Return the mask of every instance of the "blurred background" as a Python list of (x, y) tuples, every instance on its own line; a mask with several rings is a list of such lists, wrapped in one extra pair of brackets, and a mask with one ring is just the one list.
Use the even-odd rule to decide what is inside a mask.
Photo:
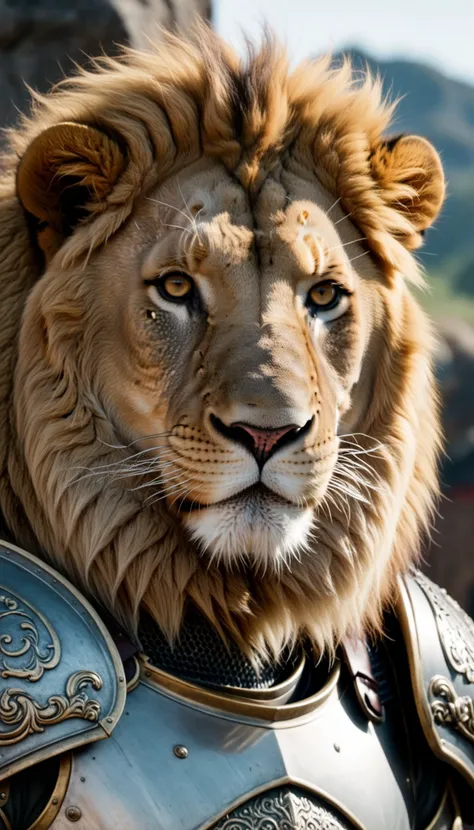
[(396, 5), (375, 0), (337, 0), (209, 0), (0, 0), (0, 127), (11, 125), (28, 104), (26, 84), (43, 91), (73, 69), (73, 62), (86, 63), (88, 55), (117, 52), (118, 44), (126, 43), (146, 48), (147, 37), (160, 38), (159, 26), (189, 28), (196, 13), (211, 21), (217, 30), (241, 52), (244, 48), (244, 33), (258, 39), (262, 24), (267, 21), (287, 45), (292, 63), (330, 51), (337, 57), (349, 52), (357, 69), (368, 67), (381, 74), (387, 94), (400, 99), (394, 131), (419, 133), (430, 139), (441, 153), (448, 181), (448, 198), (442, 216), (427, 236), (422, 258), (427, 272), (429, 287), (419, 298), (433, 318), (438, 332), (437, 368), (442, 395), (447, 454), (441, 468), (443, 494), (431, 541), (425, 549), (425, 570), (436, 581), (442, 583), (474, 617), (474, 123), (474, 0), (397, 0)]

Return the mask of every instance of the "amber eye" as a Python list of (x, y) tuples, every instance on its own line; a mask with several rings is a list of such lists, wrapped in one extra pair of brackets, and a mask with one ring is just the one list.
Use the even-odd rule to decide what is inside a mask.
[(315, 313), (319, 311), (328, 311), (337, 307), (343, 297), (347, 295), (347, 291), (335, 282), (329, 281), (324, 281), (313, 286), (308, 293), (307, 302), (307, 306), (310, 312)]
[(313, 286), (309, 292), (308, 299), (311, 304), (320, 308), (330, 308), (337, 301), (339, 292), (337, 284), (327, 281)]
[(152, 282), (161, 296), (166, 300), (177, 303), (181, 303), (188, 302), (192, 295), (194, 288), (193, 280), (189, 276), (183, 272), (177, 271), (167, 273)]

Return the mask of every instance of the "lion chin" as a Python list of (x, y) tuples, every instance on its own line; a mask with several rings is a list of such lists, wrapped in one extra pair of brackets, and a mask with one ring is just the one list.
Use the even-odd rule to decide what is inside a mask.
[(256, 568), (265, 572), (269, 569), (278, 570), (306, 549), (310, 538), (313, 519), (313, 509), (309, 507), (302, 508), (276, 495), (263, 486), (257, 485), (220, 503), (191, 509), (184, 517), (184, 522), (192, 538), (210, 558), (228, 566), (239, 561), (251, 561)]

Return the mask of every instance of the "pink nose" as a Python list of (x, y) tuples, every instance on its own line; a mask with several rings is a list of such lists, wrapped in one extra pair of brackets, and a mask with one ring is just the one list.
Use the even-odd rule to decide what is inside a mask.
[(256, 457), (262, 460), (266, 460), (270, 455), (276, 443), (285, 435), (292, 431), (298, 430), (297, 425), (291, 424), (279, 428), (271, 429), (258, 428), (241, 422), (235, 422), (230, 426), (239, 428), (245, 431), (251, 437), (253, 444), (253, 452)]

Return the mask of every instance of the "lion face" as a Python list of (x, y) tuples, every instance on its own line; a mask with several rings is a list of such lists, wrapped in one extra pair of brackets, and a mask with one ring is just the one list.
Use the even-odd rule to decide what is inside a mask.
[(412, 560), (435, 495), (439, 429), (431, 365), (432, 343), (429, 325), (406, 284), (421, 279), (412, 252), (441, 207), (445, 187), (439, 158), (429, 143), (413, 136), (385, 139), (391, 113), (375, 82), (353, 83), (348, 67), (332, 71), (327, 60), (289, 72), (278, 48), (268, 45), (245, 66), (209, 34), (203, 34), (198, 47), (175, 40), (150, 55), (133, 54), (80, 77), (46, 99), (23, 129), (15, 133), (11, 169), (17, 179), (8, 204), (15, 219), (0, 266), (0, 288), (7, 298), (10, 285), (20, 334), (0, 350), (12, 391), (11, 410), (0, 411), (0, 424), (12, 424), (0, 504), (18, 541), (25, 539), (26, 516), (35, 538), (54, 561), (133, 629), (144, 606), (171, 638), (176, 635), (189, 600), (249, 651), (276, 654), (302, 631), (322, 648), (332, 648), (347, 632), (378, 624), (383, 603), (393, 596), (397, 576)]
[[(94, 377), (103, 405), (121, 440), (147, 459), (142, 485), (148, 502), (164, 500), (170, 512), (206, 554), (231, 564), (244, 556), (261, 565), (277, 567), (308, 544), (317, 512), (323, 508), (332, 481), (343, 492), (346, 480), (335, 472), (344, 418), (351, 404), (351, 392), (362, 371), (362, 389), (368, 390), (372, 361), (362, 361), (377, 302), (377, 270), (372, 266), (365, 281), (356, 270), (365, 250), (348, 221), (335, 224), (338, 215), (315, 182), (311, 186), (284, 168), (267, 180), (253, 207), (241, 185), (234, 183), (220, 164), (206, 162), (180, 174), (141, 200), (128, 227), (88, 266), (96, 318), (90, 336), (94, 358), (87, 371)], [(111, 260), (114, 276), (109, 278)]]

